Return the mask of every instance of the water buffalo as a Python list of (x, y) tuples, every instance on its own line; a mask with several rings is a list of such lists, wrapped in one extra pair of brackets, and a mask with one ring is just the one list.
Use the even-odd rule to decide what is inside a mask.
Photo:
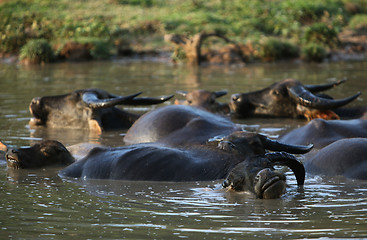
[(330, 176), (340, 175), (344, 176), (348, 178), (357, 179), (367, 180), (367, 138), (345, 138), (334, 142), (327, 146), (323, 148), (311, 157), (306, 160), (304, 164), (307, 172), (314, 174), (329, 175)]
[(275, 198), (283, 194), (285, 189), (285, 177), (283, 173), (274, 170), (273, 165), (286, 165), (295, 173), (298, 185), (303, 185), (305, 175), (304, 166), (290, 154), (277, 152), (271, 154), (265, 153), (266, 149), (273, 151), (284, 151), (292, 153), (304, 153), (310, 150), (312, 146), (298, 146), (282, 144), (259, 134), (240, 131), (235, 132), (220, 140), (209, 142), (205, 145), (195, 145), (178, 148), (174, 148), (157, 143), (147, 143), (113, 148), (105, 147), (96, 147), (91, 149), (84, 158), (76, 161), (67, 149), (59, 142), (52, 140), (43, 141), (28, 148), (9, 149), (6, 155), (8, 167), (12, 169), (27, 168), (36, 168), (54, 165), (70, 165), (59, 172), (60, 177), (67, 177), (87, 179), (112, 179), (164, 181), (194, 181), (224, 179), (227, 175), (228, 177), (223, 186), (232, 188), (237, 191), (248, 190), (252, 191), (260, 198)]
[(255, 193), (258, 198), (271, 199), (280, 197), (285, 191), (285, 175), (275, 170), (271, 166), (275, 164), (279, 164), (287, 166), (296, 174), (297, 183), (299, 187), (304, 184), (305, 174), (297, 159), (293, 155), (282, 152), (277, 152), (273, 153), (267, 153), (262, 156), (253, 157), (248, 161), (243, 161), (235, 166), (227, 176), (222, 185), (225, 188), (230, 188), (236, 191), (243, 191), (248, 189), (252, 192)]
[[(93, 148), (86, 157), (72, 164), (59, 172), (60, 177), (66, 177), (86, 179), (116, 179), (162, 181), (198, 181), (223, 179), (228, 176), (223, 187), (230, 187), (236, 190), (252, 190), (259, 198), (276, 198), (283, 194), (286, 186), (284, 174), (273, 169), (273, 165), (285, 165), (290, 167), (295, 174), (299, 185), (303, 185), (305, 172), (302, 164), (295, 159), (292, 155), (284, 153), (265, 154), (266, 149), (277, 151), (286, 151), (292, 153), (304, 153), (309, 151), (312, 146), (297, 146), (281, 144), (264, 136), (254, 133), (239, 131), (231, 134), (218, 141), (214, 141), (204, 145), (195, 145), (180, 147), (170, 147), (160, 143), (145, 143), (114, 148)], [(235, 171), (231, 171), (240, 164)]]
[(310, 119), (318, 118), (333, 119), (337, 119), (340, 117), (331, 110), (338, 108), (347, 104), (356, 99), (361, 93), (358, 93), (353, 96), (339, 100), (335, 100), (326, 95), (318, 95), (317, 93), (331, 88), (344, 82), (345, 80), (338, 81), (333, 83), (321, 85), (302, 85), (299, 81), (292, 79), (287, 79), (283, 81), (275, 83), (265, 89), (253, 92), (232, 95), (230, 105), (231, 111), (240, 117), (259, 117), (264, 116), (298, 118), (300, 117)]
[(342, 175), (349, 178), (367, 179), (367, 161), (366, 157), (367, 145), (367, 120), (360, 119), (346, 120), (332, 120), (314, 119), (304, 126), (293, 130), (280, 136), (278, 141), (288, 144), (313, 144), (315, 149), (304, 155), (304, 163), (307, 172), (315, 174), (332, 175)]
[(158, 98), (136, 98), (140, 93), (127, 96), (119, 96), (111, 94), (101, 89), (82, 89), (64, 95), (39, 97), (35, 98), (31, 101), (29, 109), (34, 118), (30, 119), (30, 127), (39, 126), (44, 126), (52, 128), (87, 128), (99, 132), (103, 130), (116, 129), (124, 129), (128, 128), (138, 119), (139, 115), (127, 112), (116, 107), (116, 105), (145, 105), (161, 103), (171, 98), (174, 95)]
[(66, 147), (58, 141), (52, 140), (43, 140), (29, 147), (15, 148), (10, 148), (1, 142), (0, 143), (0, 154), (2, 154), (7, 163), (8, 168), (15, 169), (21, 169), (38, 168), (50, 166), (66, 166), (84, 157), (94, 148), (98, 147), (102, 147), (104, 146), (99, 144), (93, 143), (80, 143)]
[(210, 138), (220, 135), (227, 135), (233, 132), (241, 129), (241, 127), (235, 124), (227, 118), (209, 112), (195, 107), (180, 105), (171, 105), (159, 108), (142, 115), (131, 127), (127, 132), (124, 138), (125, 144), (133, 144), (147, 142), (154, 142), (158, 141), (167, 144), (176, 146), (189, 142), (190, 144), (197, 143), (205, 143)]
[(304, 126), (293, 130), (282, 135), (277, 139), (281, 142), (289, 144), (296, 144), (303, 145), (312, 143), (314, 145), (314, 149), (320, 149), (324, 147), (329, 144), (341, 139), (347, 138), (362, 137), (367, 138), (367, 120), (360, 119), (344, 120), (334, 120), (314, 119)]
[(13, 149), (7, 149), (5, 156), (6, 158), (8, 168), (16, 169), (39, 168), (49, 166), (65, 166), (69, 165), (75, 161), (74, 157), (70, 153), (65, 147), (64, 145), (57, 141), (53, 140), (45, 140), (35, 144), (30, 147), (25, 148)]
[(220, 113), (225, 114), (229, 113), (229, 108), (228, 104), (224, 103), (217, 102), (216, 99), (227, 94), (227, 91), (215, 91), (213, 92), (205, 90), (194, 90), (189, 92), (185, 91), (175, 91), (180, 95), (185, 96), (185, 100), (181, 101), (177, 100), (176, 99), (175, 104), (179, 104), (192, 106), (201, 108), (214, 113)]
[(352, 107), (344, 107), (333, 110), (337, 115), (342, 117), (344, 119), (354, 119), (358, 118), (367, 120), (367, 106), (356, 106)]

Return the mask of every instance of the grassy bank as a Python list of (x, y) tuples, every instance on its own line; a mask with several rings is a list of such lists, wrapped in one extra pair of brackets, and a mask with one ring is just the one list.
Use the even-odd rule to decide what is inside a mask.
[(219, 0), (208, 1), (202, 0), (181, 1), (177, 0), (109, 0), (101, 1), (95, 0), (83, 1), (61, 0), (57, 1), (49, 0), (3, 0), (0, 4), (0, 52), (4, 54), (19, 54), (28, 43), (34, 47), (38, 45), (31, 40), (39, 39), (46, 40), (53, 49), (55, 58), (46, 59), (68, 59), (77, 50), (82, 49), (85, 59), (107, 58), (113, 55), (125, 55), (156, 51), (173, 51), (173, 45), (164, 41), (164, 34), (179, 34), (191, 36), (202, 31), (220, 33), (240, 44), (251, 44), (253, 50), (251, 60), (277, 60), (283, 58), (284, 49), (295, 49), (294, 56), (312, 60), (326, 57), (328, 53), (344, 47), (338, 37), (340, 33), (348, 29), (356, 33), (367, 34), (367, 0), (325, 0), (315, 1), (293, 0), (235, 0), (231, 1)]

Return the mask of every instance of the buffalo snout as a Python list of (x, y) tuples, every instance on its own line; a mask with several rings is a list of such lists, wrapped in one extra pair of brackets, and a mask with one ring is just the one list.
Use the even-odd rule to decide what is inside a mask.
[(239, 94), (234, 94), (231, 96), (231, 100), (229, 104), (229, 109), (230, 107), (231, 112), (241, 117), (248, 117), (252, 115), (254, 110), (254, 105), (246, 95), (237, 93)]
[(19, 160), (19, 151), (15, 149), (8, 149), (5, 156), (6, 158), (8, 168), (18, 169), (23, 167), (20, 161)]
[(284, 174), (280, 172), (274, 170), (270, 168), (266, 168), (261, 170), (257, 173), (257, 174), (254, 181), (254, 189), (257, 196), (257, 197), (265, 199), (272, 199), (281, 197), (285, 192), (286, 188), (286, 178)]

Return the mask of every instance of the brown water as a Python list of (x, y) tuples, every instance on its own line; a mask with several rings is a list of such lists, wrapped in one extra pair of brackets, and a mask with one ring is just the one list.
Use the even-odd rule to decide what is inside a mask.
[[(367, 238), (367, 182), (347, 179), (342, 177), (307, 176), (303, 193), (297, 190), (295, 178), (288, 172), (289, 187), (287, 193), (281, 199), (269, 200), (256, 199), (251, 194), (226, 192), (220, 189), (221, 181), (184, 183), (112, 181), (101, 180), (72, 182), (60, 179), (57, 175), (58, 169), (26, 170), (7, 171), (5, 163), (0, 160), (0, 239), (162, 239), (185, 238), (193, 239), (318, 238)], [(194, 69), (157, 62), (112, 61), (87, 63), (59, 64), (31, 67), (2, 63), (0, 67), (0, 139), (11, 146), (21, 147), (42, 139), (57, 139), (67, 145), (83, 142), (100, 143), (111, 146), (122, 145), (123, 131), (114, 131), (95, 136), (84, 130), (39, 130), (29, 129), (28, 123), (30, 116), (28, 108), (31, 99), (36, 96), (63, 94), (80, 88), (99, 87), (116, 94), (129, 94), (144, 91), (144, 96), (156, 96), (173, 94), (177, 90), (187, 90), (201, 88), (212, 90), (228, 90), (228, 95), (221, 100), (226, 101), (232, 93), (256, 90), (286, 78), (296, 78), (305, 83), (322, 83), (348, 77), (350, 82), (328, 92), (335, 97), (344, 97), (360, 91), (367, 92), (367, 62), (332, 63), (301, 65), (288, 63), (252, 65), (245, 67), (210, 67)], [(279, 119), (252, 119), (239, 121), (244, 124), (249, 124), (248, 128), (275, 137), (283, 131), (305, 124), (303, 120)], [(132, 111), (143, 112), (159, 106), (152, 107), (126, 108)], [(367, 104), (363, 94), (355, 104)]]

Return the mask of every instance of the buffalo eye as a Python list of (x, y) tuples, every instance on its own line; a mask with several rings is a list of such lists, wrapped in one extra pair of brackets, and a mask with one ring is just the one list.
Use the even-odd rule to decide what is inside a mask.
[(40, 150), (43, 155), (47, 157), (53, 157), (51, 156), (55, 155), (60, 152), (60, 150), (56, 148), (45, 146), (47, 147), (42, 147)]
[(38, 105), (40, 104), (40, 98), (33, 98), (31, 102), (31, 104)]
[(278, 90), (272, 90), (272, 94), (277, 96), (281, 94), (280, 93)]
[(218, 143), (217, 148), (225, 151), (231, 152), (231, 150), (236, 148), (236, 147), (232, 142), (226, 141), (222, 141)]
[(232, 100), (235, 101), (240, 101), (240, 96), (237, 94), (236, 94), (232, 96)]
[(50, 157), (51, 153), (51, 152), (46, 149), (41, 149), (42, 154), (46, 157)]
[(254, 184), (258, 183), (260, 179), (260, 176), (258, 175), (256, 175), (254, 180)]

